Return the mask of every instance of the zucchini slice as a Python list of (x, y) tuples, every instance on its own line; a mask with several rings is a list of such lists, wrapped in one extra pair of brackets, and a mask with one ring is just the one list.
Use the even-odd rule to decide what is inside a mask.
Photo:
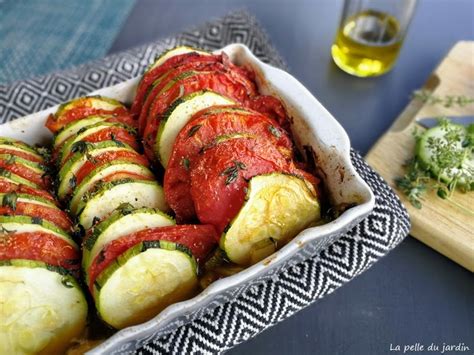
[(77, 107), (88, 107), (102, 110), (113, 111), (119, 108), (126, 108), (123, 104), (117, 100), (111, 98), (100, 96), (87, 96), (72, 100), (59, 106), (59, 107), (55, 115), (56, 119)]
[(121, 205), (125, 203), (129, 203), (136, 208), (148, 207), (149, 208), (157, 208), (166, 212), (168, 208), (166, 204), (162, 187), (156, 181), (151, 181), (128, 179), (121, 179), (95, 186), (93, 191), (88, 192), (81, 200), (77, 208), (79, 223), (86, 229), (90, 228), (93, 224), (94, 219), (101, 220), (112, 212)]
[(89, 126), (105, 121), (111, 117), (114, 117), (111, 115), (94, 115), (72, 122), (67, 125), (60, 131), (54, 136), (54, 140), (53, 144), (54, 148), (56, 148), (63, 144), (66, 140), (76, 134), (82, 129)]
[[(448, 185), (452, 181), (454, 177), (459, 177), (458, 186), (465, 186), (474, 179), (474, 153), (471, 146), (462, 146), (468, 135), (468, 132), (464, 126), (451, 123), (445, 125), (439, 125), (425, 131), (417, 142), (416, 149), (416, 154), (425, 168), (429, 169), (435, 178), (439, 179)], [(440, 166), (438, 161), (436, 161), (436, 153), (432, 150), (437, 148), (438, 145), (447, 144), (445, 137), (449, 130), (451, 134), (458, 134), (460, 139), (457, 141), (453, 151), (453, 155), (458, 155), (460, 158), (458, 162), (458, 166), (450, 169)], [(434, 139), (439, 141), (433, 144)], [(450, 165), (453, 164), (453, 161), (449, 161)]]
[[(65, 158), (68, 157), (71, 152), (74, 152), (73, 148), (75, 147), (74, 144), (81, 142), (87, 137), (96, 133), (107, 130), (113, 127), (118, 127), (122, 128), (126, 130), (134, 137), (136, 133), (133, 128), (119, 123), (111, 122), (100, 122), (98, 123), (84, 127), (74, 136), (72, 136), (64, 142), (64, 144), (60, 152), (60, 161), (63, 165)], [(101, 140), (104, 141), (114, 141), (113, 139)]]
[[(320, 219), (320, 206), (313, 188), (301, 178), (292, 175), (277, 173), (256, 176), (250, 179), (245, 202), (240, 211), (221, 236), (220, 245), (230, 260), (238, 265), (249, 265), (258, 261), (274, 252), (276, 248), (284, 244), (312, 223)], [(274, 243), (274, 247), (268, 246)]]
[(9, 182), (13, 183), (17, 185), (21, 184), (30, 187), (37, 189), (42, 189), (41, 187), (34, 183), (12, 172), (2, 168), (0, 168), (0, 179), (3, 179)]
[(69, 207), (72, 214), (77, 214), (77, 208), (83, 196), (92, 189), (95, 184), (111, 174), (122, 171), (124, 172), (131, 173), (146, 177), (154, 177), (153, 173), (146, 167), (139, 164), (117, 160), (113, 162), (99, 167), (94, 170), (73, 190), (73, 194), (69, 204)]
[(2, 160), (10, 164), (18, 163), (23, 165), (36, 173), (43, 174), (45, 175), (47, 167), (42, 164), (26, 159), (16, 156), (12, 154), (0, 154), (0, 160)]
[(135, 152), (131, 147), (112, 141), (106, 141), (102, 142), (85, 144), (85, 147), (83, 151), (79, 151), (72, 156), (61, 168), (58, 175), (59, 176), (58, 197), (63, 200), (73, 189), (74, 184), (71, 184), (71, 180), (74, 180), (76, 174), (85, 162), (99, 155), (108, 151), (128, 151)]
[(52, 267), (43, 263), (25, 260), (11, 260), (0, 262), (0, 322), (0, 354), (58, 354), (64, 352), (73, 338), (78, 337), (82, 332), (86, 324), (87, 312), (87, 303), (83, 293), (75, 280), (64, 269), (57, 267)]
[(175, 225), (175, 221), (171, 217), (156, 209), (146, 208), (135, 209), (128, 204), (118, 209), (109, 217), (94, 227), (91, 234), (85, 239), (83, 247), (83, 269), (86, 273), (90, 265), (99, 252), (103, 249), (103, 247), (112, 241), (126, 235), (146, 229), (166, 226)]
[(25, 194), (19, 194), (15, 193), (0, 193), (0, 215), (5, 216), (27, 216), (32, 218), (36, 218), (35, 221), (43, 220), (51, 223), (66, 232), (72, 232), (73, 228), (72, 223), (67, 214), (51, 201), (31, 195)]
[(20, 141), (9, 138), (4, 137), (0, 137), (0, 149), (10, 150), (15, 151), (22, 152), (30, 156), (35, 159), (32, 161), (42, 162), (44, 161), (43, 157), (32, 147)]
[(196, 49), (191, 47), (185, 46), (179, 46), (165, 52), (159, 56), (155, 60), (147, 69), (145, 73), (148, 72), (161, 65), (170, 58), (174, 56), (188, 53), (193, 52), (195, 52), (204, 55), (211, 55), (210, 53), (199, 50)]
[(194, 293), (198, 283), (197, 276), (197, 262), (186, 248), (174, 243), (161, 241), (141, 242), (131, 248), (117, 258), (115, 262), (103, 271), (95, 281), (94, 286), (94, 297), (97, 309), (103, 320), (115, 328), (119, 329), (149, 320), (169, 305), (187, 299)]
[(15, 197), (15, 201), (18, 202), (30, 203), (46, 207), (53, 208), (58, 208), (53, 202), (44, 198), (24, 193), (18, 193), (0, 193), (0, 204), (4, 206), (10, 204), (4, 199), (8, 199), (13, 194), (17, 197)]
[(174, 141), (181, 130), (195, 113), (211, 106), (222, 105), (231, 105), (236, 103), (228, 98), (210, 91), (200, 91), (188, 95), (177, 100), (173, 104), (163, 116), (160, 122), (155, 143), (155, 154), (159, 159), (162, 165), (166, 168), (173, 148)]
[(69, 243), (73, 248), (78, 249), (78, 247), (70, 235), (60, 228), (54, 224), (48, 221), (44, 220), (40, 218), (36, 218), (27, 216), (0, 216), (0, 226), (2, 232), (31, 233), (37, 232), (50, 233), (57, 237), (62, 239)]

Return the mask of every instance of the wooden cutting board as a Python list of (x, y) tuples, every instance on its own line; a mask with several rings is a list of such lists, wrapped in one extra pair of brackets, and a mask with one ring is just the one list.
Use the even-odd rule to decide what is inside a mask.
[[(455, 204), (474, 209), (474, 192), (466, 193), (455, 192), (450, 201), (441, 199), (434, 193), (427, 194), (424, 200), (422, 209), (417, 209), (413, 207), (401, 192), (396, 190), (394, 179), (404, 175), (404, 163), (414, 155), (414, 139), (412, 135), (415, 126), (421, 127), (415, 122), (418, 118), (427, 117), (470, 115), (474, 115), (474, 104), (458, 107), (446, 108), (440, 105), (434, 105), (424, 104), (418, 100), (414, 99), (399, 116), (388, 131), (377, 142), (371, 149), (366, 158), (370, 165), (383, 176), (390, 185), (397, 191), (408, 210), (411, 218), (412, 228), (410, 234), (421, 241), (474, 273), (474, 216), (466, 212)], [(424, 88), (439, 96), (452, 95), (465, 95), (469, 97), (474, 97), (474, 41), (463, 41), (456, 44), (439, 65), (427, 81)]]

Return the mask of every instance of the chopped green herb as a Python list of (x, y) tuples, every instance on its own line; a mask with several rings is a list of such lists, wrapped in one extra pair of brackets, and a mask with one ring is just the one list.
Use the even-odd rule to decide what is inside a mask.
[(74, 153), (78, 152), (82, 153), (86, 153), (92, 145), (91, 144), (91, 143), (83, 141), (78, 141), (73, 144), (71, 148), (71, 152)]
[(2, 206), (6, 207), (10, 207), (13, 211), (15, 211), (17, 206), (17, 200), (18, 196), (17, 196), (16, 192), (13, 192), (5, 194), (2, 200)]
[(245, 164), (241, 162), (237, 161), (234, 161), (232, 166), (231, 166), (227, 168), (222, 171), (221, 176), (227, 176), (225, 182), (226, 186), (236, 181), (238, 176), (238, 171), (241, 170), (245, 170), (246, 168)]
[(68, 185), (69, 183), (69, 186), (73, 191), (76, 187), (77, 183), (77, 179), (75, 175), (73, 175), (69, 180)]
[(4, 162), (8, 165), (11, 165), (15, 163), (16, 160), (14, 155), (9, 155), (9, 158)]
[(0, 168), (0, 176), (7, 177), (5, 178), (10, 178), (11, 176), (11, 172), (3, 168)]
[(41, 225), (43, 223), (43, 219), (39, 217), (33, 217), (32, 216), (31, 221), (34, 224)]
[(183, 158), (181, 162), (181, 163), (186, 170), (189, 170), (190, 166), (190, 162), (188, 158)]
[(115, 142), (119, 147), (125, 147), (125, 144), (119, 140), (117, 140), (115, 134), (113, 133), (111, 133), (111, 140)]
[(202, 126), (203, 125), (200, 124), (196, 125), (190, 128), (188, 132), (188, 137), (191, 137), (196, 134), (196, 133)]
[(270, 133), (276, 137), (276, 138), (280, 138), (281, 134), (281, 133), (277, 128), (272, 125), (270, 125), (268, 129), (269, 129)]

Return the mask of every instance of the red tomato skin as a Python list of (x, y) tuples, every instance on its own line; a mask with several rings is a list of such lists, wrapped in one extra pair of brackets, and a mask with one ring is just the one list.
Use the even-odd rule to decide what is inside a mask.
[(248, 97), (256, 94), (256, 90), (253, 92), (248, 92), (247, 88), (240, 84), (236, 83), (229, 74), (221, 72), (202, 72), (178, 81), (172, 85), (170, 89), (162, 93), (156, 97), (149, 111), (145, 129), (143, 133), (143, 142), (146, 154), (150, 159), (154, 159), (153, 147), (161, 117), (175, 100), (182, 96), (203, 90), (209, 90), (230, 98), (240, 103), (245, 102)]
[(53, 196), (48, 192), (44, 190), (38, 189), (33, 188), (22, 184), (15, 184), (4, 180), (0, 178), (0, 193), (9, 193), (14, 192), (28, 194), (44, 198), (56, 204), (58, 203)]
[[(248, 109), (247, 113), (238, 112), (212, 113), (213, 107), (197, 112), (180, 132), (175, 141), (173, 150), (164, 175), (164, 189), (168, 204), (175, 211), (179, 223), (191, 220), (195, 214), (194, 205), (190, 193), (190, 168), (194, 165), (194, 161), (203, 148), (211, 144), (219, 136), (237, 134), (248, 134), (273, 143), (284, 156), (292, 159), (293, 145), (287, 133), (272, 119)], [(183, 164), (183, 159), (187, 159), (188, 165)], [(231, 109), (239, 106), (227, 106), (226, 108)]]
[[(70, 123), (84, 118), (88, 116), (97, 115), (113, 115), (117, 117), (121, 117), (121, 122), (123, 119), (123, 123), (129, 122), (133, 122), (132, 126), (136, 127), (136, 121), (130, 115), (128, 111), (125, 107), (120, 107), (113, 110), (109, 110), (99, 109), (88, 106), (78, 106), (57, 117), (52, 114), (49, 115), (45, 124), (46, 128), (47, 128), (53, 133), (57, 133), (63, 128)], [(88, 103), (85, 100), (84, 103)]]
[[(234, 138), (221, 143), (205, 151), (195, 162), (191, 170), (191, 197), (194, 203), (196, 214), (201, 223), (214, 225), (219, 235), (240, 210), (243, 204), (249, 179), (257, 175), (267, 174), (273, 172), (283, 172), (292, 173), (297, 171), (292, 161), (280, 153), (273, 144), (265, 140), (252, 138)], [(230, 171), (233, 167), (235, 172)]]
[(66, 213), (58, 208), (49, 207), (32, 203), (22, 202), (16, 202), (16, 208), (14, 209), (8, 206), (0, 206), (0, 215), (5, 216), (20, 216), (20, 215), (32, 217), (37, 217), (45, 220), (50, 222), (54, 224), (63, 230), (67, 233), (72, 233), (72, 223), (70, 219)]
[(39, 163), (43, 164), (44, 163), (44, 159), (42, 159), (34, 155), (24, 151), (15, 150), (6, 148), (0, 148), (0, 154), (7, 154), (16, 156), (35, 163)]
[(187, 72), (192, 73), (221, 71), (223, 68), (222, 64), (213, 62), (209, 63), (204, 63), (194, 62), (192, 63), (186, 64), (176, 68), (164, 74), (159, 83), (153, 86), (144, 101), (143, 106), (138, 119), (139, 125), (139, 132), (142, 134), (146, 128), (149, 114), (155, 99), (162, 94), (163, 89), (174, 81), (182, 74)]
[(101, 252), (96, 257), (91, 264), (89, 271), (89, 288), (93, 294), (93, 286), (96, 279), (100, 274), (104, 270), (119, 256), (138, 243), (146, 241), (156, 241), (160, 240), (173, 242), (184, 246), (188, 248), (196, 259), (200, 262), (204, 260), (217, 243), (218, 237), (214, 228), (209, 225), (176, 225), (163, 227), (147, 229), (121, 237), (107, 244)]
[(145, 73), (139, 83), (136, 94), (131, 109), (131, 113), (136, 116), (138, 116), (142, 110), (146, 94), (150, 86), (156, 80), (168, 71), (179, 66), (187, 64), (210, 63), (221, 62), (223, 58), (219, 55), (204, 55), (197, 52), (192, 52), (179, 55), (176, 55), (168, 59), (161, 65)]
[(36, 172), (27, 166), (20, 163), (16, 162), (10, 164), (3, 160), (0, 160), (0, 167), (22, 177), (23, 178), (31, 182), (39, 187), (47, 190), (50, 186), (50, 181), (49, 177), (40, 173)]
[(273, 96), (263, 95), (249, 99), (246, 106), (269, 117), (270, 117), (280, 124), (280, 126), (288, 132), (290, 132), (291, 128), (291, 120), (288, 115), (284, 106), (280, 100)]
[(79, 249), (74, 247), (66, 241), (54, 235), (47, 233), (36, 233), (15, 233), (4, 235), (0, 238), (0, 260), (24, 259), (40, 261), (55, 266), (59, 266), (69, 270), (77, 275), (80, 269), (80, 253)]
[(120, 151), (107, 151), (94, 157), (92, 161), (90, 160), (86, 161), (76, 173), (76, 185), (78, 185), (95, 169), (99, 167), (117, 160), (122, 160), (127, 162), (139, 164), (149, 168), (148, 160), (142, 155), (136, 152), (132, 151), (118, 150)]
[[(131, 115), (126, 115), (124, 116), (112, 116), (105, 118), (103, 122), (110, 123), (116, 123), (123, 124), (130, 127), (135, 128), (136, 124), (137, 126), (137, 121), (133, 119)], [(63, 143), (56, 147), (55, 148), (55, 152), (56, 156), (65, 142), (63, 142)], [(66, 140), (70, 138), (72, 136), (69, 136)]]
[[(81, 139), (81, 141), (92, 143), (98, 143), (100, 142), (114, 140), (128, 145), (135, 150), (138, 151), (140, 147), (138, 143), (137, 138), (134, 134), (130, 133), (126, 128), (122, 127), (114, 127), (112, 126), (93, 133)], [(54, 160), (57, 160), (60, 151), (60, 147), (58, 147), (53, 154)], [(61, 158), (63, 163), (68, 159), (75, 153), (71, 152), (66, 156)]]

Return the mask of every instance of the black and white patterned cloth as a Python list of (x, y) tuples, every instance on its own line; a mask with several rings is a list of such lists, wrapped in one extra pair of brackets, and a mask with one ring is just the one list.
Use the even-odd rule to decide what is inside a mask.
[[(176, 353), (217, 353), (233, 347), (281, 321), (330, 293), (367, 269), (402, 241), (409, 231), (410, 225), (408, 214), (398, 198), (382, 178), (369, 167), (358, 153), (353, 151), (352, 160), (358, 172), (374, 192), (376, 199), (374, 211), (358, 225), (320, 253), (275, 275), (261, 283), (248, 287), (237, 297), (194, 320), (163, 336), (152, 339), (137, 351), (141, 354)], [(179, 44), (184, 44), (213, 50), (235, 42), (245, 44), (262, 60), (275, 66), (284, 67), (284, 63), (254, 18), (245, 12), (235, 12), (225, 17), (184, 33), (83, 65), (72, 70), (61, 72), (0, 87), (0, 114), (2, 123), (43, 109), (78, 96), (84, 95), (99, 88), (113, 85), (141, 74), (156, 55)]]

